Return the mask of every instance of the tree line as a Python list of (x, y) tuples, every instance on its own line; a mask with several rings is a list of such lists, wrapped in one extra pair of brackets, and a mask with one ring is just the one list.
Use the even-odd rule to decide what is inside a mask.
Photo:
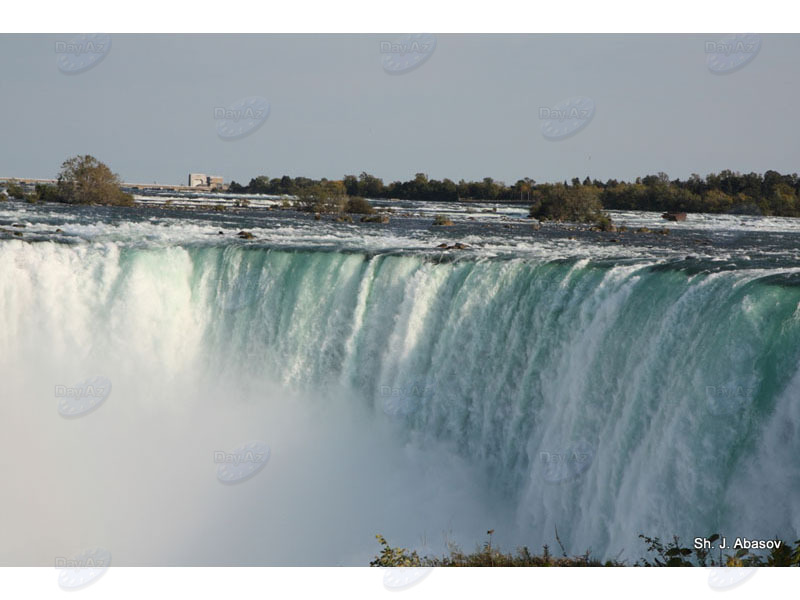
[[(784, 175), (770, 169), (763, 174), (750, 172), (746, 174), (726, 170), (703, 177), (694, 173), (687, 180), (671, 179), (663, 172), (638, 178), (633, 182), (576, 178), (562, 183), (538, 183), (530, 178), (520, 179), (512, 185), (487, 177), (480, 181), (459, 181), (430, 179), (425, 173), (417, 173), (413, 179), (385, 184), (382, 179), (364, 172), (358, 176), (346, 175), (340, 182), (347, 195), (378, 199), (401, 199), (431, 201), (458, 201), (513, 202), (536, 206), (554, 199), (572, 204), (597, 203), (603, 209), (753, 214), (800, 217), (800, 179), (797, 174)], [(285, 176), (274, 178), (259, 175), (244, 186), (232, 181), (228, 191), (235, 193), (269, 194), (299, 196), (312, 187), (329, 185), (329, 180)]]
[[(341, 180), (315, 179), (285, 176), (279, 178), (255, 177), (245, 186), (231, 181), (228, 192), (295, 196), (299, 208), (321, 212), (369, 212), (363, 198), (438, 201), (516, 202), (530, 206), (530, 216), (544, 219), (589, 221), (599, 219), (603, 210), (636, 210), (749, 214), (800, 217), (800, 180), (797, 174), (783, 175), (770, 169), (763, 174), (752, 173), (746, 174), (725, 170), (703, 177), (693, 173), (687, 180), (671, 179), (663, 172), (627, 182), (610, 179), (604, 182), (587, 177), (582, 181), (578, 178), (560, 183), (539, 183), (527, 177), (511, 185), (487, 177), (480, 181), (431, 180), (425, 173), (417, 173), (413, 179), (385, 184), (381, 179), (363, 171), (359, 176), (347, 175)], [(133, 205), (133, 197), (120, 189), (120, 179), (106, 165), (89, 155), (71, 157), (61, 165), (57, 186), (37, 185), (33, 193), (25, 193), (21, 186), (9, 181), (7, 195), (34, 201), (55, 201), (84, 204), (110, 204)]]

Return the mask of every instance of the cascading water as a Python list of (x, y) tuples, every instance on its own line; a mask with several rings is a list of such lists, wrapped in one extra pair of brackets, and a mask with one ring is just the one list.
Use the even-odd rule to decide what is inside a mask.
[[(800, 529), (800, 286), (793, 270), (729, 269), (711, 273), (679, 264), (473, 257), (443, 261), (420, 255), (208, 246), (137, 247), (110, 242), (73, 245), (0, 241), (0, 370), (5, 378), (2, 414), (2, 468), (9, 491), (0, 502), (0, 514), (15, 553), (0, 556), (3, 564), (51, 564), (52, 557), (93, 543), (114, 547), (116, 564), (365, 564), (377, 551), (373, 535), (383, 533), (391, 543), (440, 551), (448, 538), (470, 549), (493, 527), (503, 547), (553, 545), (555, 528), (568, 552), (634, 560), (642, 555), (638, 533), (688, 539), (716, 532), (734, 536), (797, 538)], [(214, 479), (213, 452), (260, 438), (272, 448), (267, 468), (240, 486), (224, 486)], [(97, 376), (107, 377), (114, 385), (108, 399), (85, 418), (67, 420), (57, 412), (53, 388)]]

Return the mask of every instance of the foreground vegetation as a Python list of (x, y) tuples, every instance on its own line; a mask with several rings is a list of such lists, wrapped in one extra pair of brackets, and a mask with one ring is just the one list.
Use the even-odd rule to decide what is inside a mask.
[(703, 178), (695, 173), (686, 180), (671, 179), (664, 173), (638, 178), (632, 183), (610, 179), (604, 182), (586, 177), (583, 181), (577, 178), (557, 184), (537, 184), (532, 178), (524, 178), (511, 185), (487, 177), (480, 181), (431, 180), (425, 173), (417, 173), (412, 180), (387, 184), (381, 179), (364, 172), (358, 176), (346, 175), (341, 181), (315, 180), (304, 177), (288, 177), (272, 178), (261, 176), (252, 179), (246, 186), (232, 181), (228, 190), (235, 193), (256, 193), (282, 195), (301, 195), (310, 187), (337, 184), (346, 195), (373, 198), (388, 198), (430, 201), (497, 201), (522, 203), (532, 206), (532, 211), (546, 218), (559, 218), (547, 206), (553, 197), (579, 208), (579, 212), (595, 213), (598, 208), (608, 210), (646, 210), (664, 212), (696, 212), (758, 214), (770, 216), (800, 216), (800, 179), (797, 174), (786, 175), (770, 170), (761, 175), (753, 172), (746, 174), (725, 170), (717, 174), (710, 174)]
[[(493, 530), (489, 530), (487, 542), (471, 553), (465, 553), (454, 545), (449, 545), (449, 553), (440, 557), (419, 556), (416, 551), (391, 547), (382, 535), (376, 536), (381, 546), (381, 552), (370, 562), (370, 566), (387, 567), (433, 567), (438, 566), (471, 567), (491, 566), (514, 567), (569, 566), (629, 566), (626, 562), (617, 559), (601, 561), (590, 556), (589, 550), (584, 555), (568, 556), (556, 532), (556, 538), (561, 550), (561, 555), (553, 555), (548, 546), (544, 546), (541, 554), (533, 555), (526, 546), (519, 548), (514, 552), (504, 553), (492, 545)], [(647, 556), (639, 559), (630, 566), (644, 566), (669, 567), (692, 566), (715, 567), (800, 566), (800, 539), (793, 544), (781, 543), (780, 547), (761, 555), (744, 549), (723, 554), (722, 550), (695, 549), (683, 546), (677, 537), (666, 543), (659, 539), (640, 535), (647, 545)], [(714, 534), (707, 539), (713, 543), (719, 539), (719, 534)]]

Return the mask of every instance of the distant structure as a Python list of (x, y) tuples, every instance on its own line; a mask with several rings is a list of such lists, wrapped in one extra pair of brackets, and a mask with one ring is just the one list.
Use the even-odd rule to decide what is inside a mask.
[(223, 177), (219, 176), (210, 176), (200, 173), (190, 173), (188, 177), (188, 187), (201, 187), (220, 188), (224, 187), (223, 181)]

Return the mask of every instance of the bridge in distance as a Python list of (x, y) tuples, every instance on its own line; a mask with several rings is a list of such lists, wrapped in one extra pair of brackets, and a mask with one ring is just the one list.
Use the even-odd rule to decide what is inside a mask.
[[(208, 186), (197, 186), (177, 185), (150, 183), (152, 184), (138, 183), (120, 183), (121, 187), (126, 189), (156, 191), (176, 191), (205, 192), (210, 191), (215, 188)], [(0, 177), (0, 185), (4, 185), (8, 182), (12, 180), (22, 185), (33, 186), (37, 184), (57, 184), (57, 179), (36, 179), (24, 178)]]

